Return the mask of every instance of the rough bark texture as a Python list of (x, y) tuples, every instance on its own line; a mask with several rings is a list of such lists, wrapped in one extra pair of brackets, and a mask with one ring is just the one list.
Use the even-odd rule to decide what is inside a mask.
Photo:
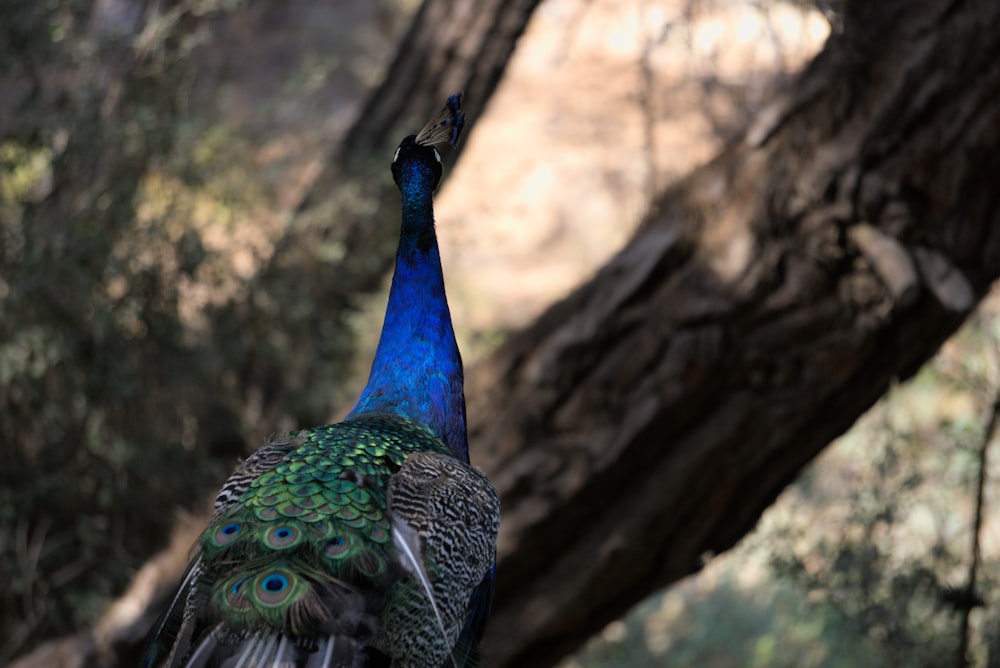
[(793, 87), (764, 112), (743, 141), (660, 197), (635, 238), (596, 277), (507, 343), (472, 387), (475, 452), (502, 494), (503, 518), (497, 596), (484, 649), (488, 666), (548, 666), (652, 591), (698, 569), (706, 556), (728, 548), (744, 535), (796, 473), (879, 397), (893, 379), (912, 374), (956, 328), (1000, 272), (1000, 43), (1000, 4), (993, 2), (865, 2), (847, 6), (843, 26)]

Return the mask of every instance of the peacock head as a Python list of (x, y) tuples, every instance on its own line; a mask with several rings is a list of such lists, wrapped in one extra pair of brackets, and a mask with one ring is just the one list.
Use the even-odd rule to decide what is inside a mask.
[(424, 145), (416, 142), (417, 135), (411, 135), (403, 140), (395, 152), (391, 168), (394, 181), (402, 192), (415, 188), (429, 192), (435, 191), (440, 183), (443, 171), (440, 154), (432, 145)]
[(442, 176), (441, 157), (434, 145), (446, 143), (456, 146), (463, 128), (465, 116), (461, 109), (462, 93), (458, 93), (449, 97), (441, 111), (417, 134), (405, 138), (396, 150), (391, 167), (394, 180), (401, 191), (406, 192), (414, 188), (428, 192), (436, 191)]

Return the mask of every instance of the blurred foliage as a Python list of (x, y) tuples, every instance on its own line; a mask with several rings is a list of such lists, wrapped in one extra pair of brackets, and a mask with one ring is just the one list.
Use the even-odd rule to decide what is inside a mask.
[[(564, 664), (564, 668), (671, 666), (793, 667), (1000, 666), (1000, 516), (995, 515), (1000, 456), (989, 449), (988, 418), (1000, 390), (1000, 295), (995, 295), (915, 378), (895, 388), (803, 474), (765, 515), (757, 529), (732, 552), (712, 561), (703, 572), (644, 602)], [(968, 596), (977, 484), (983, 447), (986, 451), (986, 489), (975, 590)], [(968, 665), (959, 660), (962, 615), (969, 609)]]
[[(199, 49), (211, 42), (213, 23), (246, 7), (238, 0), (177, 0), (165, 3), (19, 0), (4, 4), (0, 32), (0, 441), (5, 463), (0, 468), (0, 665), (38, 643), (93, 621), (111, 596), (122, 591), (134, 570), (166, 541), (177, 508), (203, 505), (241, 455), (267, 438), (258, 425), (279, 429), (324, 422), (343, 399), (341, 384), (351, 369), (351, 309), (362, 287), (379, 287), (386, 260), (358, 256), (353, 265), (337, 264), (347, 248), (327, 221), (289, 231), (290, 211), (277, 215), (268, 179), (280, 174), (255, 174), (257, 139), (233, 130), (217, 115), (210, 96), (198, 95)], [(299, 84), (312, 91), (327, 64), (310, 62)], [(346, 201), (359, 211), (368, 205), (349, 185), (326, 210)]]

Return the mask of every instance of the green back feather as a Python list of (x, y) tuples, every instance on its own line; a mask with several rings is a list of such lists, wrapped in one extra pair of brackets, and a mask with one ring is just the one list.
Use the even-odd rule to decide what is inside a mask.
[(269, 470), (252, 479), (237, 501), (217, 513), (201, 537), (203, 571), (200, 582), (216, 618), (239, 628), (276, 628), (298, 636), (324, 632), (345, 597), (362, 596), (368, 602), (355, 604), (369, 609), (380, 608), (388, 580), (398, 576), (393, 569), (386, 492), (390, 475), (399, 470), (407, 456), (415, 452), (449, 453), (442, 441), (426, 429), (405, 418), (384, 414), (367, 414), (345, 422), (294, 433), (289, 451)]

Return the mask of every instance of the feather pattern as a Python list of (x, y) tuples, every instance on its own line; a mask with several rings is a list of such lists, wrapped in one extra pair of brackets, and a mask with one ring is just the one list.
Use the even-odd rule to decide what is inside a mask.
[(432, 146), (447, 142), (453, 146), (457, 144), (464, 126), (465, 116), (461, 109), (462, 93), (457, 93), (449, 98), (440, 112), (433, 118), (424, 127), (414, 138), (416, 144), (427, 146)]
[(258, 449), (231, 474), (216, 498), (215, 511), (196, 546), (190, 566), (171, 605), (155, 628), (143, 665), (200, 668), (328, 668), (473, 666), (491, 600), (500, 509), (495, 490), (483, 474), (469, 466), (462, 365), (447, 305), (431, 200), (443, 174), (435, 143), (457, 143), (464, 124), (460, 93), (418, 134), (405, 138), (394, 156), (392, 172), (402, 197), (401, 232), (389, 302), (371, 374), (359, 401), (343, 422), (300, 431)]

